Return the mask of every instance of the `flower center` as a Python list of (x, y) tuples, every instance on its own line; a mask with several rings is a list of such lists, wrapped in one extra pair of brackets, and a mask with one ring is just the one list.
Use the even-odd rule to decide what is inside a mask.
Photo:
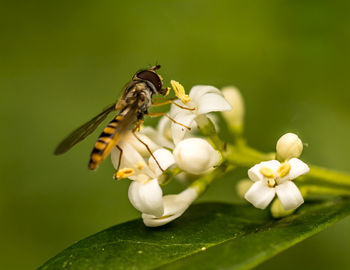
[(273, 170), (267, 167), (263, 167), (260, 169), (260, 173), (267, 179), (267, 184), (269, 187), (273, 187), (276, 185), (276, 181), (278, 182), (279, 179), (284, 177), (288, 175), (291, 169), (291, 166), (289, 162), (285, 160), (277, 170), (277, 176), (273, 171)]
[(275, 176), (275, 175), (272, 169), (271, 169), (267, 167), (263, 167), (260, 169), (260, 173), (266, 178), (267, 178), (267, 185), (272, 188), (273, 187), (276, 185)]
[(185, 104), (191, 100), (189, 96), (185, 94), (185, 92), (184, 88), (179, 82), (172, 80), (171, 79), (171, 84), (176, 96)]

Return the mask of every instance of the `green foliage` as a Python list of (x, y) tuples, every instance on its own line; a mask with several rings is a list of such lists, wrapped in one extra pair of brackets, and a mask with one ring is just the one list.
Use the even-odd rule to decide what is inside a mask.
[(350, 201), (340, 200), (305, 204), (293, 215), (277, 220), (272, 219), (266, 211), (262, 211), (246, 205), (217, 203), (203, 203), (195, 205), (181, 218), (172, 223), (160, 228), (146, 228), (140, 219), (117, 225), (80, 241), (65, 250), (50, 260), (40, 268), (41, 270), (58, 269), (150, 269), (158, 268), (165, 269), (200, 269), (235, 269), (248, 269), (271, 257), (279, 252), (326, 228), (350, 213)]

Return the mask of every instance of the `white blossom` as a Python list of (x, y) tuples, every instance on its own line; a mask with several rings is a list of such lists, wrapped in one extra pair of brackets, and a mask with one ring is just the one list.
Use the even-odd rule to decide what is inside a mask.
[(176, 162), (178, 167), (189, 173), (197, 175), (202, 174), (206, 172), (216, 166), (220, 160), (220, 155), (214, 149), (206, 140), (199, 138), (190, 138), (181, 141), (177, 144), (173, 152)]
[(304, 201), (302, 196), (298, 188), (291, 180), (309, 172), (309, 166), (297, 158), (293, 158), (282, 163), (276, 160), (272, 160), (259, 163), (248, 170), (248, 177), (255, 182), (250, 188), (245, 195), (245, 198), (256, 207), (261, 209), (265, 209), (275, 196), (277, 194), (285, 210), (289, 210), (294, 209), (301, 205)]
[[(123, 151), (122, 158), (120, 164), (120, 169), (117, 173), (117, 177), (126, 178), (133, 180), (130, 185), (128, 194), (130, 202), (135, 208), (144, 213), (151, 214), (155, 216), (161, 216), (163, 213), (162, 191), (158, 181), (159, 177), (163, 174), (162, 170), (165, 170), (175, 163), (174, 157), (170, 151), (163, 148), (161, 148), (152, 153), (155, 159), (151, 156), (146, 164), (146, 162), (144, 158), (137, 150), (130, 141), (124, 139), (120, 145)], [(116, 169), (118, 168), (120, 152), (118, 149), (113, 149), (111, 155), (113, 164)]]
[(163, 199), (164, 212), (161, 217), (144, 213), (142, 214), (142, 218), (145, 225), (149, 227), (156, 227), (164, 225), (172, 221), (182, 215), (191, 204), (198, 196), (196, 188), (187, 188), (187, 189), (178, 194), (174, 195), (174, 194), (164, 196)]
[[(199, 85), (192, 88), (189, 94), (190, 101), (185, 104), (181, 100), (174, 101), (184, 107), (191, 109), (191, 110), (182, 109), (177, 106), (173, 104), (171, 107), (170, 115), (175, 121), (184, 125), (188, 127), (191, 127), (196, 117), (200, 115), (205, 114), (212, 112), (219, 111), (228, 111), (232, 109), (230, 104), (226, 101), (222, 93), (216, 88), (212, 86), (205, 86)], [(176, 144), (183, 139), (186, 133), (187, 129), (179, 124), (173, 123), (171, 124), (172, 136), (175, 144)]]

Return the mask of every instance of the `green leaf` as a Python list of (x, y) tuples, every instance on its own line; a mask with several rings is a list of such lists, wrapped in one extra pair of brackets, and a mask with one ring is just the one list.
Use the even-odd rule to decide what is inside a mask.
[(140, 219), (117, 225), (80, 241), (63, 251), (43, 265), (40, 269), (152, 269), (156, 268), (167, 269), (248, 269), (275, 255), (285, 249), (324, 229), (350, 213), (350, 201), (340, 200), (318, 203), (310, 203), (303, 205), (295, 214), (276, 221), (270, 217), (267, 211), (261, 211), (249, 205), (235, 205), (220, 203), (205, 203), (194, 205), (185, 215), (174, 222), (159, 228), (146, 228)]

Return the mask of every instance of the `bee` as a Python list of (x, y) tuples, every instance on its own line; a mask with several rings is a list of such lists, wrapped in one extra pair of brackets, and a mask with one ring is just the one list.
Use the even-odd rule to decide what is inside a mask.
[(54, 152), (55, 156), (66, 152), (93, 132), (106, 118), (112, 111), (120, 111), (108, 124), (98, 138), (90, 155), (90, 160), (87, 167), (91, 170), (95, 170), (99, 165), (110, 153), (113, 148), (117, 147), (120, 151), (119, 166), (122, 155), (122, 150), (118, 145), (123, 135), (126, 131), (131, 130), (136, 138), (145, 146), (160, 168), (159, 164), (148, 147), (135, 133), (143, 121), (145, 115), (158, 116), (166, 115), (171, 120), (187, 128), (188, 127), (178, 123), (168, 115), (164, 113), (158, 113), (150, 114), (148, 111), (151, 105), (163, 105), (173, 103), (179, 106), (170, 99), (164, 102), (156, 104), (152, 102), (152, 96), (155, 94), (166, 96), (170, 89), (163, 87), (162, 77), (156, 71), (160, 68), (159, 64), (150, 69), (146, 69), (136, 72), (132, 79), (124, 88), (121, 96), (117, 102), (103, 110), (102, 112), (69, 134), (57, 147)]

